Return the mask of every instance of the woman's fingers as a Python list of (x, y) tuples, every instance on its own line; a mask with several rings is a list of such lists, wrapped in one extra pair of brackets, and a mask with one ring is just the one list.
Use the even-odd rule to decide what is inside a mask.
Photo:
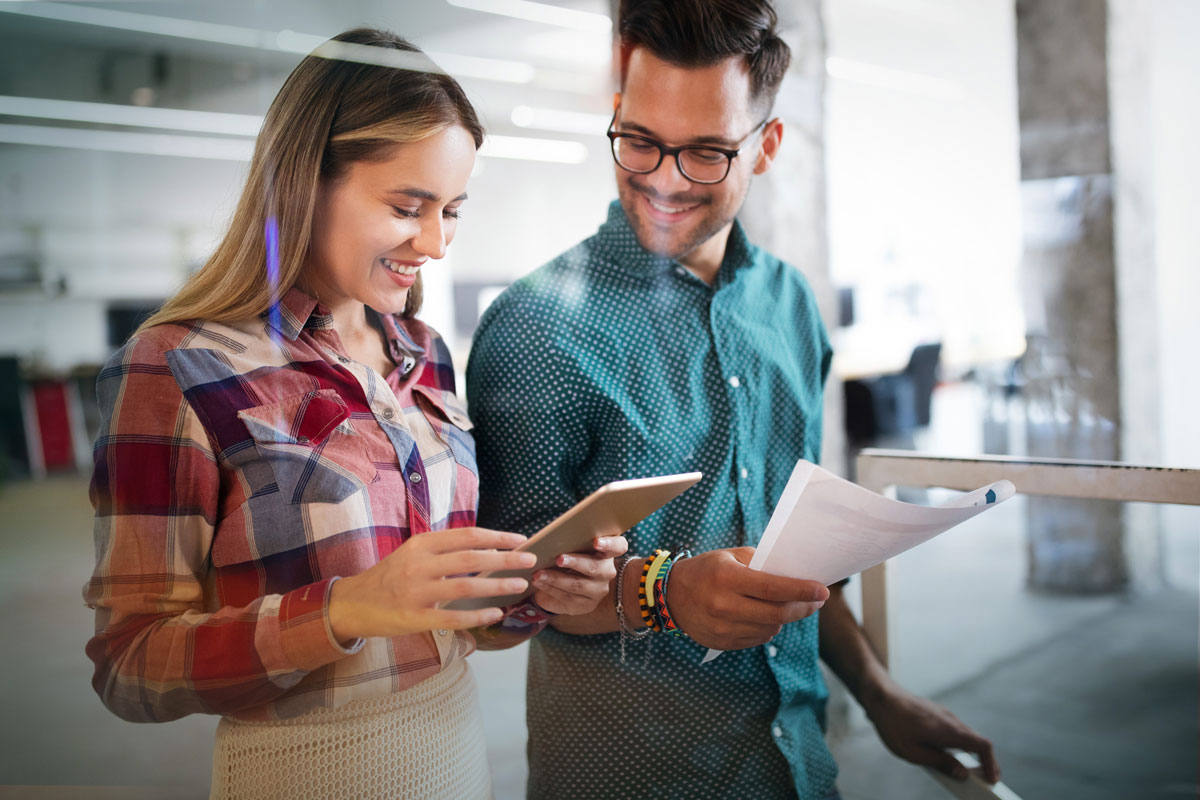
[(427, 574), (431, 577), (438, 578), (450, 576), (471, 575), (488, 572), (531, 569), (536, 563), (536, 556), (529, 552), (502, 550), (464, 550), (440, 554), (429, 559)]
[(433, 584), (430, 593), (430, 600), (441, 602), (462, 598), (493, 597), (523, 592), (530, 586), (527, 580), (520, 578), (492, 578), (461, 577), (444, 579)]
[(406, 544), (416, 544), (432, 553), (444, 553), (468, 550), (511, 550), (526, 541), (526, 537), (519, 534), (472, 527), (427, 532), (411, 538)]
[(450, 610), (441, 609), (431, 612), (429, 617), (431, 629), (441, 629), (464, 630), (479, 627), (487, 627), (500, 621), (503, 617), (504, 613), (502, 609), (495, 607), (468, 611)]

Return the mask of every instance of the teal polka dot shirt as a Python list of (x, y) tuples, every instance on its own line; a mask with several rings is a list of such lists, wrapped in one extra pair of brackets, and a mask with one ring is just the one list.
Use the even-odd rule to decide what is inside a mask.
[[(533, 533), (607, 481), (698, 470), (705, 475), (700, 483), (634, 528), (629, 535), (631, 553), (646, 555), (656, 547), (697, 552), (757, 543), (797, 459), (819, 458), (823, 389), (832, 354), (811, 290), (799, 271), (749, 243), (740, 225), (735, 222), (716, 281), (711, 287), (674, 262), (642, 249), (617, 201), (597, 234), (510, 286), (484, 314), (467, 369), (468, 400), (476, 434), (481, 482), (479, 521), (487, 527)], [(569, 636), (548, 628), (532, 642), (528, 666), (529, 796), (535, 798), (735, 797), (823, 798), (833, 786), (837, 771), (823, 737), (826, 690), (818, 666), (816, 615), (788, 626), (768, 645), (726, 653), (701, 667), (704, 648), (688, 639), (656, 635), (627, 643), (625, 663), (621, 663), (618, 635)]]

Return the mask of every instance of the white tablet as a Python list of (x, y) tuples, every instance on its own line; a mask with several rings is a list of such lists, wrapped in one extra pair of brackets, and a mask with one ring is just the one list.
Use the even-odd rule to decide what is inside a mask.
[[(515, 550), (534, 552), (538, 557), (535, 567), (486, 573), (484, 577), (522, 577), (529, 579), (536, 570), (552, 567), (560, 554), (591, 551), (591, 542), (596, 537), (621, 535), (700, 480), (703, 473), (694, 472), (647, 478), (617, 481), (602, 486), (528, 539)], [(445, 609), (466, 610), (514, 604), (533, 592), (532, 585), (526, 592), (498, 597), (465, 598), (447, 603)]]

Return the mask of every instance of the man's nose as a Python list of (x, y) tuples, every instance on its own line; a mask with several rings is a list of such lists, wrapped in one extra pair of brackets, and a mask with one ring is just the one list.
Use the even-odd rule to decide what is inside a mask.
[(669, 195), (675, 193), (688, 191), (691, 187), (691, 183), (681, 172), (674, 156), (665, 155), (656, 169), (645, 177), (645, 182), (661, 195)]

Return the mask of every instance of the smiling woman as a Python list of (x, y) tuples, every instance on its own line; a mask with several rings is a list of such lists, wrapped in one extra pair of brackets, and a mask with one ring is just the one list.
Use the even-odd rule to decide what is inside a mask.
[(561, 567), (539, 572), (538, 591), (517, 606), (452, 612), (441, 607), (449, 599), (523, 593), (526, 580), (473, 577), (479, 573), (532, 566), (534, 556), (512, 551), (524, 537), (474, 527), (479, 481), (470, 421), (455, 394), (453, 366), (441, 337), (418, 319), (421, 270), (444, 255), (456, 228), (483, 127), (459, 86), (403, 38), (359, 28), (334, 41), (413, 54), (403, 69), (309, 55), (288, 78), (264, 120), (246, 185), (230, 228), (211, 259), (109, 361), (97, 381), (102, 420), (92, 480), (97, 566), (83, 596), (96, 611), (96, 633), (86, 648), (96, 667), (93, 685), (109, 709), (126, 720), (163, 721), (194, 713), (222, 714), (214, 752), (213, 797), (491, 796), (474, 681), (464, 659), (476, 646), (509, 647), (539, 632), (550, 615), (589, 613), (606, 593), (625, 540), (605, 537)]

